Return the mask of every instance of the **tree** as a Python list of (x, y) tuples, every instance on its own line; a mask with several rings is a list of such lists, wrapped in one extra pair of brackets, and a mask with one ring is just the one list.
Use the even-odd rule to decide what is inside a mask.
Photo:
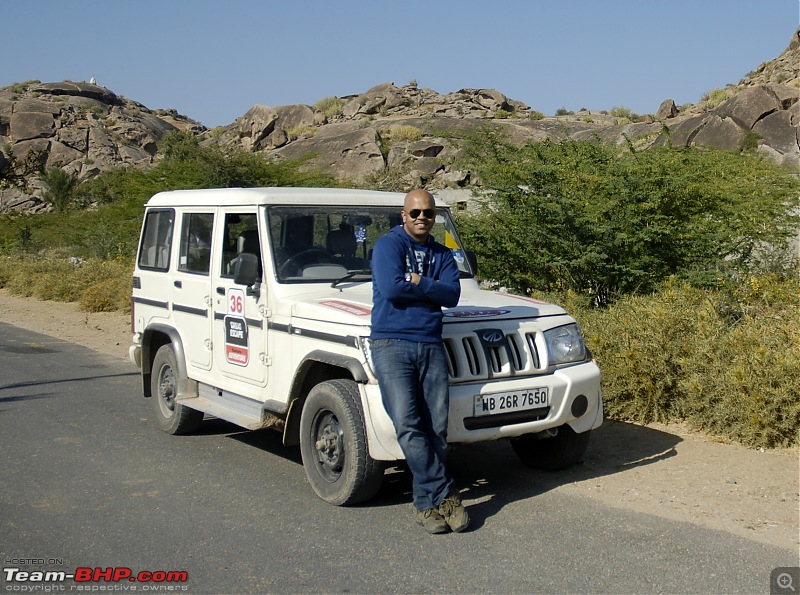
[(77, 176), (54, 166), (40, 173), (40, 178), (46, 187), (46, 191), (43, 197), (44, 201), (52, 205), (57, 212), (63, 213), (68, 209), (79, 182)]
[(654, 148), (641, 152), (623, 152), (617, 148), (586, 141), (544, 142), (513, 146), (503, 137), (486, 130), (470, 138), (464, 147), (469, 168), (480, 177), (488, 191), (483, 194), (479, 208), (459, 217), (464, 240), (481, 255), (483, 275), (518, 291), (570, 289), (591, 295), (603, 303), (612, 295), (648, 291), (673, 274), (704, 285), (722, 276), (756, 270), (785, 246), (798, 228), (799, 183), (789, 172), (753, 156), (722, 151), (687, 148)]

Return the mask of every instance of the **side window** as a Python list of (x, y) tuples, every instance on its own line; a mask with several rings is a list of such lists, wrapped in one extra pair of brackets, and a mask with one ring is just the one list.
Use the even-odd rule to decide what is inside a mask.
[(164, 271), (168, 270), (171, 249), (174, 218), (174, 212), (171, 208), (166, 210), (151, 210), (146, 214), (139, 255), (139, 260), (138, 264), (140, 268)]
[(185, 213), (183, 217), (181, 229), (180, 251), (178, 271), (208, 275), (210, 268), (211, 241), (213, 228), (213, 213)]
[(261, 259), (260, 241), (258, 233), (256, 213), (226, 213), (224, 219), (224, 244), (223, 248), (220, 275), (232, 278), (234, 262), (238, 255), (242, 253), (251, 253), (257, 255)]

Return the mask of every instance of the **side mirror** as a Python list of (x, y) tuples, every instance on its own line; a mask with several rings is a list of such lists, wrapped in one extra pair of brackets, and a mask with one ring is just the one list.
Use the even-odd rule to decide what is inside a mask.
[(467, 261), (472, 271), (473, 275), (478, 276), (478, 266), (477, 257), (475, 252), (471, 250), (466, 250), (465, 253)]
[[(242, 253), (236, 258), (233, 271), (234, 275), (234, 283), (247, 286), (248, 290), (248, 294), (251, 294), (251, 287), (257, 282), (259, 275), (259, 260), (256, 255), (249, 253)], [(258, 295), (257, 290), (252, 290), (252, 294)]]

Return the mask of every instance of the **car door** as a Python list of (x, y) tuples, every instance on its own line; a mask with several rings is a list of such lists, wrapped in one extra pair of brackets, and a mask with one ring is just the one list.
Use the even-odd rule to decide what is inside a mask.
[(225, 384), (237, 393), (263, 400), (263, 391), (257, 391), (255, 387), (265, 387), (267, 380), (268, 360), (266, 350), (266, 320), (264, 316), (267, 294), (259, 281), (256, 285), (261, 287), (259, 292), (248, 291), (247, 287), (235, 283), (233, 276), (237, 256), (244, 252), (256, 254), (262, 264), (259, 270), (263, 271), (262, 241), (259, 235), (257, 209), (226, 208), (219, 211), (219, 227), (216, 243), (221, 249), (212, 272), (213, 346), (214, 367), (224, 376), (235, 382)]
[(192, 367), (206, 371), (211, 368), (212, 358), (212, 299), (210, 269), (212, 254), (212, 237), (216, 210), (205, 208), (197, 211), (187, 209), (180, 212), (177, 234), (178, 242), (178, 258), (172, 277), (172, 310), (176, 327), (180, 329), (184, 342), (184, 350), (190, 377)]

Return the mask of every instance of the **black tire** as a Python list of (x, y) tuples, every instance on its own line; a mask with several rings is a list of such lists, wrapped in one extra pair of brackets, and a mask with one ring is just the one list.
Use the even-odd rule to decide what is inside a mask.
[(186, 407), (176, 402), (178, 382), (178, 370), (177, 361), (174, 350), (171, 344), (160, 346), (153, 361), (151, 377), (151, 403), (153, 413), (160, 428), (170, 434), (187, 434), (197, 430), (203, 419), (203, 413), (199, 411)]
[(511, 444), (514, 451), (523, 463), (533, 468), (548, 471), (558, 471), (582, 462), (589, 442), (591, 430), (578, 434), (569, 425), (562, 425), (555, 436), (546, 438), (533, 434), (525, 435), (511, 439)]
[(300, 444), (303, 463), (307, 477), (315, 493), (324, 500), (334, 505), (350, 505), (369, 500), (379, 491), (383, 480), (384, 467), (382, 463), (371, 458), (369, 454), (364, 420), (357, 385), (352, 380), (330, 380), (318, 384), (310, 391), (302, 410), (300, 428)]

